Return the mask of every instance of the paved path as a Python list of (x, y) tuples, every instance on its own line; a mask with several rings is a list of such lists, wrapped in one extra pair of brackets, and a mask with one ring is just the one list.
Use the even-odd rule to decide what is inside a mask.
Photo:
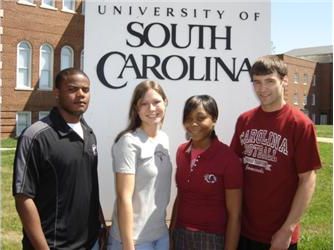
[(317, 139), (318, 142), (329, 143), (333, 143), (333, 138), (329, 138), (319, 137)]

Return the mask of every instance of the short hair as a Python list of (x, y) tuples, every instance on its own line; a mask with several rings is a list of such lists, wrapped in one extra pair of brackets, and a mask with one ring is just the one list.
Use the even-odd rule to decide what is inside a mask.
[(264, 75), (271, 74), (275, 72), (279, 75), (282, 80), (288, 73), (287, 65), (284, 62), (284, 61), (277, 56), (273, 55), (268, 55), (259, 58), (255, 61), (250, 70), (250, 75), (252, 82), (253, 80), (253, 76), (256, 75)]
[(83, 71), (76, 68), (67, 68), (62, 70), (56, 75), (55, 80), (55, 88), (59, 89), (61, 87), (61, 83), (69, 77), (69, 76), (79, 74), (77, 75), (82, 75), (89, 79), (89, 78)]

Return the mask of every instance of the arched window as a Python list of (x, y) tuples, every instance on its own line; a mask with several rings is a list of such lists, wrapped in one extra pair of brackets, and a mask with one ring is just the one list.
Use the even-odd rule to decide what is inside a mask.
[(53, 75), (53, 69), (52, 71), (53, 65), (53, 48), (48, 44), (43, 44), (40, 49), (40, 71), (39, 88), (48, 90), (52, 89)]
[(61, 64), (60, 69), (62, 70), (68, 68), (73, 67), (73, 50), (72, 48), (68, 46), (64, 46), (61, 50)]
[(49, 8), (47, 7), (51, 8), (49, 7), (54, 8), (55, 7), (55, 3), (54, 0), (42, 0), (41, 2), (42, 6), (41, 4), (42, 7), (46, 7)]
[(32, 66), (31, 63), (31, 59), (32, 51), (31, 46), (28, 42), (24, 41), (23, 41), (18, 44), (17, 49), (17, 75), (16, 88), (21, 89), (27, 89), (31, 88), (31, 70)]
[(70, 11), (75, 11), (75, 0), (63, 0), (63, 10)]

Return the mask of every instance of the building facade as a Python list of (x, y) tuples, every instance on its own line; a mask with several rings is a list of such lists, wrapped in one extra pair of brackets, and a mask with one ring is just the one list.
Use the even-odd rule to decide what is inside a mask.
[[(54, 76), (59, 70), (70, 67), (82, 68), (83, 63), (84, 19), (84, 2), (80, 0), (9, 0), (0, 2), (0, 67), (1, 105), (1, 138), (16, 137), (21, 133), (23, 129), (47, 114), (55, 103), (52, 94)], [(290, 53), (279, 55), (289, 66), (289, 84), (286, 89), (285, 97), (287, 102), (297, 107), (307, 114), (317, 124), (332, 124), (332, 105), (333, 67), (332, 60), (333, 56), (332, 45), (327, 48), (311, 48), (307, 50), (295, 50)]]
[(14, 0), (12, 1), (1, 1), (1, 47), (1, 58), (2, 64), (0, 76), (1, 80), (1, 138), (18, 136), (24, 128), (47, 114), (55, 103), (52, 94), (54, 75), (61, 69), (73, 66), (78, 68), (82, 66), (83, 58), (84, 22), (83, 5), (80, 1), (70, 0)]
[(319, 47), (314, 47), (292, 50), (280, 55), (279, 56), (284, 60), (288, 67), (288, 72), (289, 83), (286, 89), (285, 98), (287, 102), (301, 110), (310, 117), (315, 124), (333, 124), (333, 46), (321, 46)]

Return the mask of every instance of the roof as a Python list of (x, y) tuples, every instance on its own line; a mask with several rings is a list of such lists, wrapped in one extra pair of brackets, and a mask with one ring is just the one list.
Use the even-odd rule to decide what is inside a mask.
[(333, 46), (331, 45), (327, 46), (320, 46), (316, 47), (300, 48), (291, 50), (284, 53), (284, 54), (293, 56), (297, 57), (302, 56), (321, 55), (326, 54), (333, 54)]
[(284, 54), (286, 55), (294, 57), (300, 58), (319, 63), (333, 63), (333, 47), (334, 46), (331, 45), (327, 46), (322, 46), (305, 48), (301, 48), (288, 51)]

